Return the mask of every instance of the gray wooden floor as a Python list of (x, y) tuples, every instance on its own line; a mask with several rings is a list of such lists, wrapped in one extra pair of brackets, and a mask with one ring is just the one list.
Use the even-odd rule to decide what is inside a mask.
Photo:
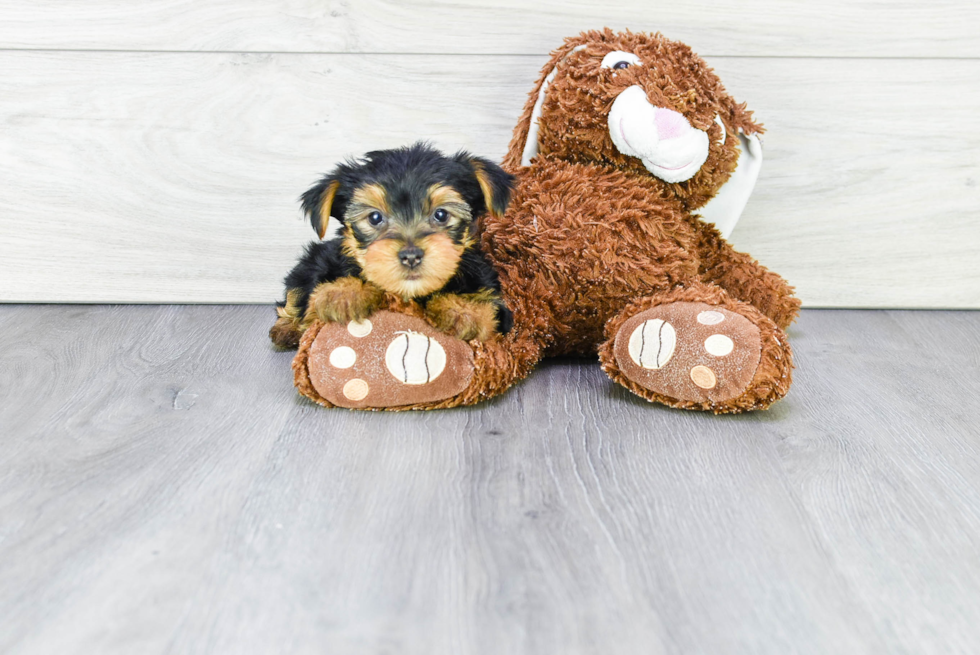
[(797, 356), (796, 386), (769, 412), (733, 417), (686, 413), (647, 404), (612, 385), (592, 362), (552, 361), (503, 397), (471, 409), (406, 414), (362, 413), (317, 408), (293, 392), (288, 353), (272, 351), (265, 337), (273, 310), (254, 306), (0, 306), (0, 653), (69, 653), (594, 654), (675, 653), (980, 653), (980, 312), (806, 311), (791, 332)]

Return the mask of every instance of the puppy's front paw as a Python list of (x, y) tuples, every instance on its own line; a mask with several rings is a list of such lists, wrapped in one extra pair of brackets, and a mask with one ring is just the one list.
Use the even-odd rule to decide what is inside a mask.
[(483, 298), (475, 299), (471, 296), (452, 294), (437, 294), (430, 299), (426, 306), (426, 313), (439, 330), (465, 341), (474, 340), (485, 341), (497, 330), (496, 314), (498, 309), (494, 303)]
[(344, 323), (351, 321), (360, 321), (368, 317), (380, 307), (384, 294), (380, 288), (353, 277), (345, 277), (332, 282), (322, 283), (315, 288), (309, 299), (305, 322), (310, 323), (314, 318), (326, 322)]

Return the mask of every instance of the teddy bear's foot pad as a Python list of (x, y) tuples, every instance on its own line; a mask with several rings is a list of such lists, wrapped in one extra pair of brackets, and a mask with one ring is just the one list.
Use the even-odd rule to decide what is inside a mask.
[(321, 328), (310, 348), (308, 367), (310, 382), (321, 396), (336, 406), (350, 408), (391, 408), (417, 405), (446, 399), (463, 391), (472, 377), (474, 368), (472, 350), (465, 342), (440, 332), (419, 318), (383, 310), (363, 321), (346, 323), (328, 323)]
[(625, 376), (640, 386), (668, 398), (683, 401), (719, 403), (738, 397), (748, 388), (760, 363), (761, 345), (759, 329), (745, 317), (726, 309), (702, 303), (675, 302), (656, 306), (628, 319), (617, 332), (614, 345), (614, 353), (618, 367)]

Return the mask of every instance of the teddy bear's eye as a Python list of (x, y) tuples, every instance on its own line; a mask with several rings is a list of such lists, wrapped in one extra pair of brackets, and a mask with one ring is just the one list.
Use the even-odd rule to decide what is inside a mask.
[(633, 65), (640, 65), (640, 60), (635, 54), (622, 51), (613, 51), (605, 55), (601, 63), (601, 68), (609, 68), (619, 70), (627, 68)]
[(382, 214), (377, 211), (373, 211), (367, 216), (369, 224), (375, 227), (379, 226), (384, 222), (384, 218)]

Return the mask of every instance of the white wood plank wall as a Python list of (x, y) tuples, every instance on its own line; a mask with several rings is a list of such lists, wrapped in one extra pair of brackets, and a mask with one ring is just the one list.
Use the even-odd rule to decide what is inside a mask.
[(929, 3), (781, 1), (657, 3), (646, 0), (621, 0), (612, 8), (596, 2), (454, 2), (151, 0), (139, 3), (0, 0), (0, 302), (270, 302), (280, 294), (280, 280), (313, 231), (300, 219), (295, 197), (342, 156), (425, 138), (448, 150), (462, 147), (499, 160), (531, 85), (550, 50), (565, 36), (601, 26), (663, 32), (703, 53), (738, 99), (748, 102), (768, 128), (763, 176), (731, 241), (795, 283), (807, 307), (980, 307), (980, 5), (962, 0)]

